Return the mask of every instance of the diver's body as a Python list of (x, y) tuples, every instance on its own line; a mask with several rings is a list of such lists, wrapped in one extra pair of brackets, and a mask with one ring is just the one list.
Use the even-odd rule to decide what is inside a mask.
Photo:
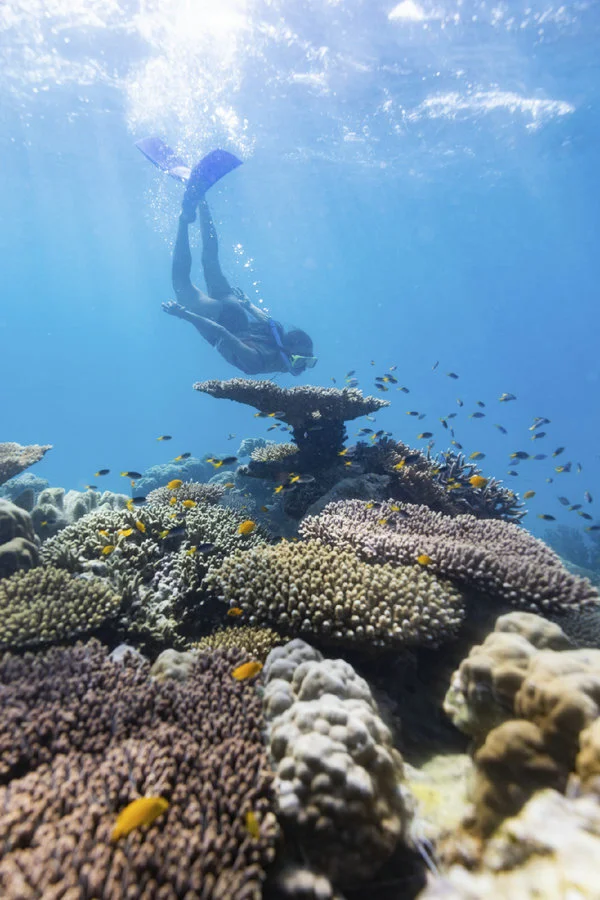
[[(283, 327), (244, 297), (243, 293), (232, 288), (221, 270), (218, 255), (218, 239), (205, 196), (197, 191), (190, 180), (182, 205), (172, 263), (172, 283), (178, 301), (163, 303), (163, 310), (171, 315), (189, 321), (206, 340), (230, 363), (249, 375), (277, 372), (289, 372), (297, 376), (315, 362), (311, 339), (306, 333), (298, 329), (286, 332)], [(202, 264), (208, 293), (201, 292), (190, 279), (192, 260), (189, 239), (189, 226), (196, 218), (196, 209), (199, 213), (202, 241)]]

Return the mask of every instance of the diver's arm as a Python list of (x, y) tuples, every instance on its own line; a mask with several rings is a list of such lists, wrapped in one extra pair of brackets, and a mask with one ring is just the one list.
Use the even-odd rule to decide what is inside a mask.
[(230, 332), (222, 326), (207, 318), (188, 312), (182, 318), (190, 322), (206, 340), (213, 344), (221, 355), (230, 363), (240, 368), (247, 374), (257, 374), (262, 371), (262, 357), (260, 353), (249, 347)]

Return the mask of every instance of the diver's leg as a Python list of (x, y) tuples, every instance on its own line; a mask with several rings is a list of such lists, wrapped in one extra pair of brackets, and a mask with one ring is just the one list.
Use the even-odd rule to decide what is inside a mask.
[(218, 254), (218, 240), (216, 231), (206, 199), (203, 196), (199, 203), (200, 224), (202, 239), (202, 262), (208, 295), (217, 299), (221, 299), (232, 293), (232, 289), (221, 269)]
[(189, 218), (183, 211), (179, 221), (172, 262), (172, 284), (179, 303), (198, 315), (211, 317), (215, 315), (215, 303), (192, 284), (191, 273), (192, 258), (189, 240)]

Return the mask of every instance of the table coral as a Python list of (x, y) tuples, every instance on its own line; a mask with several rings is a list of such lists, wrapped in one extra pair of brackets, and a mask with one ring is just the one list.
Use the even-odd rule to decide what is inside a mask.
[(280, 816), (286, 827), (301, 843), (306, 858), (337, 885), (350, 885), (373, 875), (407, 833), (411, 816), (402, 792), (403, 770), (402, 758), (393, 746), (390, 732), (381, 718), (367, 683), (344, 660), (329, 660), (303, 642), (296, 640), (271, 652), (265, 665), (264, 706), (269, 725), (268, 735), (269, 749), (276, 771), (275, 788)]
[(460, 592), (424, 568), (417, 566), (399, 567), (361, 562), (351, 551), (323, 546), (318, 541), (298, 542), (283, 541), (275, 546), (263, 546), (234, 554), (207, 576), (206, 587), (214, 591), (231, 606), (239, 606), (247, 613), (249, 624), (267, 624), (296, 635), (314, 636), (327, 643), (368, 648), (424, 645), (433, 646), (453, 637), (464, 616), (464, 605)]
[(434, 512), (427, 507), (389, 502), (374, 505), (357, 500), (330, 504), (319, 516), (305, 518), (299, 530), (303, 537), (318, 540), (341, 549), (353, 549), (363, 560), (404, 565), (414, 563), (422, 553), (430, 558), (429, 571), (467, 588), (474, 588), (497, 599), (531, 611), (556, 612), (598, 601), (598, 592), (588, 581), (568, 572), (557, 555), (545, 544), (514, 524), (495, 519), (478, 519), (470, 515), (450, 516)]
[(52, 445), (35, 445), (23, 446), (17, 443), (11, 442), (0, 443), (0, 485), (19, 474), (42, 459), (45, 454), (48, 450), (52, 449)]
[[(259, 899), (266, 867), (274, 857), (277, 826), (273, 813), (260, 699), (253, 684), (235, 682), (230, 673), (240, 658), (234, 653), (201, 654), (185, 682), (150, 680), (147, 665), (128, 658), (121, 664), (112, 663), (97, 641), (20, 659), (6, 654), (0, 661), (0, 690), (4, 712), (0, 724), (0, 833), (0, 893), (5, 900), (29, 900), (62, 896), (83, 900), (139, 897), (148, 900), (173, 900), (184, 897)], [(165, 797), (170, 807), (153, 823), (116, 842), (110, 838), (118, 813), (131, 801), (143, 795)], [(256, 836), (248, 833), (244, 817), (252, 810), (260, 827)]]

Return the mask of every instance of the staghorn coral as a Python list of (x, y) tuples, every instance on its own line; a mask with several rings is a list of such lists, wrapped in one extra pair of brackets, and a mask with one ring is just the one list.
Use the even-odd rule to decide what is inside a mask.
[[(150, 680), (147, 666), (127, 656), (121, 664), (111, 663), (104, 648), (93, 642), (22, 659), (5, 655), (0, 661), (0, 688), (4, 710), (0, 725), (0, 841), (3, 851), (0, 861), (0, 893), (5, 900), (31, 900), (35, 897), (76, 897), (80, 900), (143, 897), (152, 900), (200, 897), (259, 900), (266, 867), (273, 859), (277, 827), (273, 814), (260, 699), (253, 684), (236, 682), (230, 673), (241, 657), (233, 653), (198, 654), (186, 682)], [(132, 800), (143, 795), (162, 795), (170, 802), (167, 811), (149, 827), (134, 830), (125, 840), (110, 841), (117, 814)], [(246, 812), (253, 811), (261, 829), (252, 837), (245, 826)]]
[(459, 592), (421, 567), (395, 567), (361, 562), (352, 552), (325, 547), (315, 540), (304, 543), (283, 541), (275, 546), (261, 546), (246, 552), (233, 554), (206, 578), (206, 588), (214, 591), (231, 606), (239, 606), (247, 612), (249, 624), (266, 624), (300, 635), (317, 637), (324, 642), (348, 646), (357, 645), (369, 648), (426, 645), (433, 646), (453, 636), (464, 617), (464, 605)]
[[(194, 482), (184, 482), (181, 486), (173, 490), (170, 489), (165, 486), (152, 490), (147, 496), (147, 500), (149, 504), (171, 505), (172, 498), (179, 502), (186, 500), (190, 500), (199, 504), (207, 503), (214, 504), (218, 503), (226, 492), (226, 488), (219, 484), (210, 484)], [(173, 507), (177, 510), (177, 504)]]
[(52, 445), (35, 445), (23, 446), (17, 443), (11, 442), (0, 443), (0, 485), (1, 485), (18, 475), (26, 469), (40, 461), (48, 450), (52, 449)]
[(345, 422), (363, 415), (370, 414), (390, 404), (386, 401), (371, 397), (364, 397), (358, 389), (342, 389), (302, 386), (291, 388), (283, 388), (270, 381), (258, 381), (236, 378), (226, 381), (214, 380), (196, 383), (193, 388), (217, 398), (225, 398), (249, 405), (266, 415), (277, 413), (277, 418), (291, 426), (293, 439), (300, 451), (299, 462), (301, 466), (319, 469), (336, 458), (345, 438)]
[(59, 642), (81, 635), (92, 633), (102, 625), (107, 619), (116, 615), (121, 599), (102, 580), (95, 578), (75, 578), (65, 571), (51, 567), (38, 568), (25, 572), (18, 572), (0, 581), (0, 649), (13, 649)]
[(356, 501), (346, 501), (329, 505), (319, 516), (307, 518), (300, 526), (301, 536), (319, 540), (337, 548), (354, 550), (362, 559), (404, 565), (412, 563), (423, 553), (432, 558), (428, 568), (434, 573), (467, 588), (475, 588), (496, 599), (534, 611), (557, 613), (598, 600), (598, 592), (588, 581), (571, 574), (563, 566), (558, 556), (542, 542), (515, 525), (501, 520), (484, 520), (465, 515), (452, 517), (433, 512), (425, 506), (389, 503), (372, 505)]
[(195, 651), (206, 651), (216, 649), (223, 649), (238, 648), (245, 651), (252, 658), (264, 662), (271, 650), (280, 645), (289, 641), (289, 637), (283, 636), (271, 628), (247, 625), (243, 625), (236, 627), (221, 627), (212, 633), (189, 645), (189, 649)]
[(30, 517), (27, 512), (7, 500), (0, 499), (0, 579), (21, 570), (27, 570), (39, 564), (39, 554)]
[(455, 859), (463, 860), (467, 852), (462, 835), (452, 836), (442, 855), (442, 861), (451, 863), (438, 877), (432, 877), (427, 888), (418, 895), (418, 900), (537, 900), (564, 900), (571, 897), (580, 900), (595, 900), (598, 896), (598, 859), (600, 852), (600, 806), (589, 798), (570, 799), (550, 789), (537, 792), (515, 817), (505, 820), (491, 838), (469, 855), (466, 866), (458, 864)]
[(343, 660), (328, 660), (304, 642), (296, 640), (271, 652), (265, 665), (264, 709), (269, 725), (268, 735), (269, 749), (276, 773), (275, 788), (280, 817), (292, 836), (300, 840), (306, 858), (337, 885), (350, 885), (373, 876), (406, 833), (411, 818), (401, 788), (403, 777), (402, 758), (392, 745), (391, 734), (382, 720), (367, 683)]

